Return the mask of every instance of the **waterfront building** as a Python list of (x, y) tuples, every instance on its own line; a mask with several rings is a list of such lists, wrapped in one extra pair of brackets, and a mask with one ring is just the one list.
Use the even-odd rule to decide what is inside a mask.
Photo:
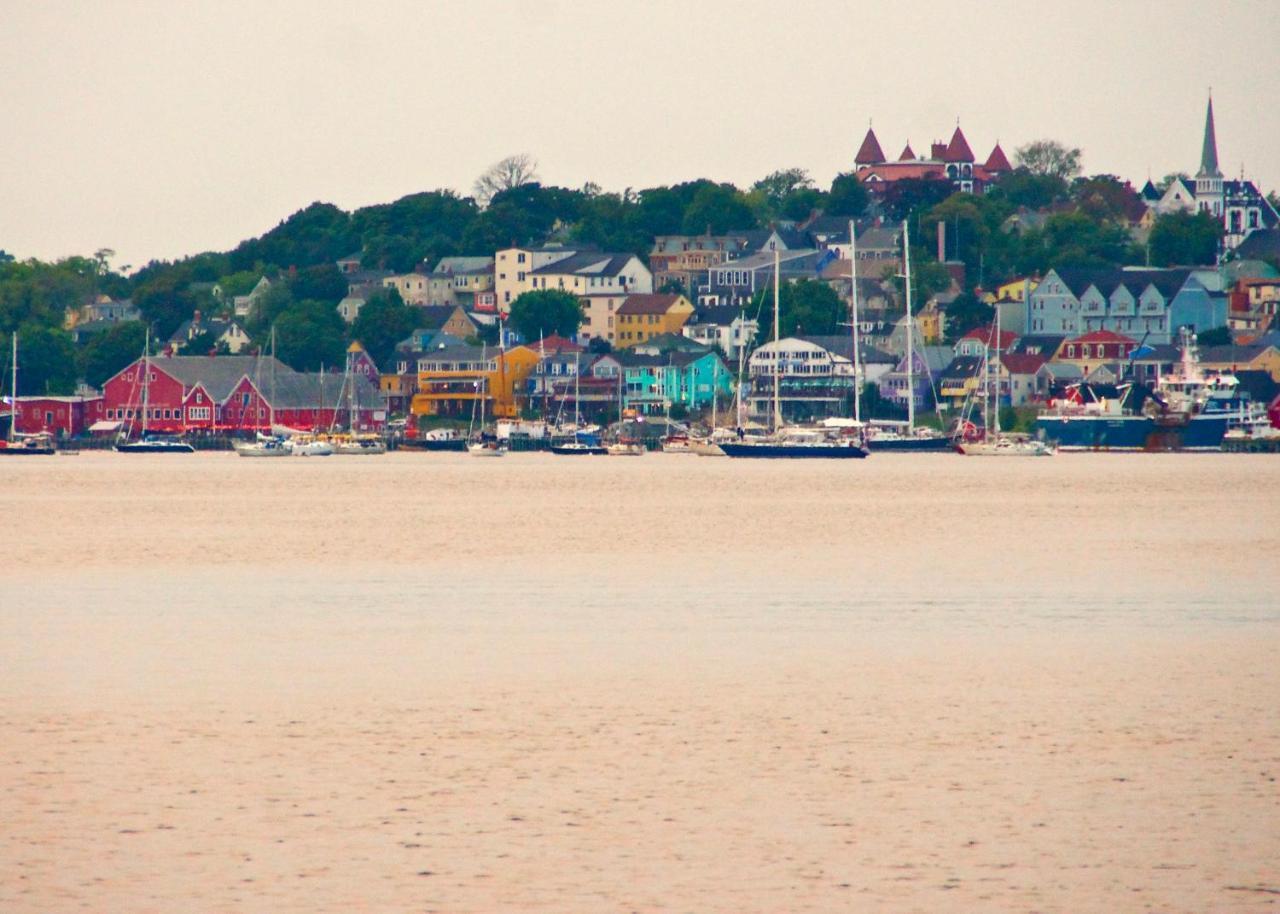
[(504, 351), (472, 345), (453, 345), (424, 351), (418, 359), (417, 391), (412, 398), (410, 409), (414, 415), (469, 417), (476, 401), (484, 397), (486, 415), (496, 418), (516, 418), (528, 393), (527, 380), (540, 360), (535, 345), (518, 346)]

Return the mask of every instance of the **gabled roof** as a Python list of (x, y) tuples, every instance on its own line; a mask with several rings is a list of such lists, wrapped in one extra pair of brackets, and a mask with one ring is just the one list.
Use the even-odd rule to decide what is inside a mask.
[(1022, 336), (1013, 349), (1014, 352), (1033, 354), (1040, 354), (1050, 358), (1057, 352), (1066, 337), (1062, 335), (1033, 335)]
[(975, 162), (975, 157), (964, 136), (961, 128), (957, 125), (943, 158), (945, 162), (952, 163)]
[(855, 165), (866, 165), (884, 162), (886, 158), (873, 130), (869, 127), (865, 136), (855, 156)]
[(735, 305), (701, 305), (696, 307), (691, 323), (704, 324), (726, 327), (730, 325), (741, 317), (746, 320), (744, 309)]
[(1130, 337), (1107, 330), (1095, 330), (1070, 339), (1068, 343), (1126, 343), (1136, 345), (1136, 341)]
[(1145, 201), (1152, 202), (1157, 202), (1161, 199), (1162, 195), (1152, 182), (1149, 177), (1139, 193), (1141, 198)]
[(997, 338), (994, 325), (987, 325), (973, 328), (962, 336), (961, 340), (977, 340), (985, 346), (996, 347), (1003, 351), (1008, 351), (1013, 348), (1018, 338), (1017, 334), (1012, 331), (1002, 330)]
[(1275, 348), (1265, 343), (1255, 343), (1246, 345), (1228, 345), (1205, 347), (1200, 349), (1199, 358), (1202, 363), (1225, 364), (1239, 364), (1251, 362), (1269, 349)]
[(530, 275), (565, 275), (570, 274), (586, 276), (614, 276), (620, 273), (636, 255), (626, 253), (578, 252), (566, 258), (530, 271)]
[(1109, 297), (1116, 288), (1122, 285), (1136, 298), (1151, 284), (1167, 299), (1171, 299), (1186, 283), (1192, 271), (1185, 268), (1128, 270), (1077, 268), (1061, 268), (1053, 271), (1071, 291), (1077, 299), (1085, 294), (1091, 285), (1096, 286), (1102, 294)]
[(899, 157), (898, 161), (902, 162), (915, 160), (917, 157), (908, 141)]
[(641, 315), (666, 314), (683, 296), (676, 294), (646, 293), (636, 293), (627, 296), (617, 310), (617, 314)]
[(967, 378), (973, 378), (981, 369), (985, 360), (980, 356), (958, 356), (953, 359), (941, 373), (942, 379)]
[(416, 310), (420, 317), (421, 322), (424, 328), (433, 329), (439, 329), (452, 318), (456, 311), (461, 310), (459, 305), (429, 305), (427, 306), (418, 306)]
[(164, 356), (151, 358), (151, 365), (189, 388), (201, 383), (215, 400), (221, 401), (230, 393), (243, 377), (254, 378), (256, 374), (264, 380), (271, 375), (273, 368), (277, 380), (296, 373), (285, 364), (269, 356), (259, 359), (254, 356)]
[(997, 141), (983, 166), (983, 168), (990, 172), (1004, 172), (1011, 171), (1012, 167), (1007, 157)]
[(348, 390), (357, 408), (376, 408), (382, 405), (382, 399), (375, 383), (361, 375), (353, 374), (345, 383), (343, 374), (333, 373), (300, 373), (291, 371), (284, 375), (277, 375), (271, 382), (267, 382), (265, 373), (258, 387), (262, 395), (277, 409), (303, 409), (328, 408), (345, 409), (348, 403)]
[(1001, 355), (999, 359), (1001, 363), (1008, 372), (1015, 374), (1035, 374), (1048, 359), (1043, 355), (1037, 354), (1010, 352)]
[(535, 351), (549, 354), (562, 352), (575, 353), (581, 353), (585, 348), (568, 339), (558, 335), (553, 334), (536, 341), (529, 341), (523, 345)]
[(493, 256), (453, 256), (441, 258), (432, 270), (432, 276), (447, 276), (487, 272), (493, 268), (494, 260)]

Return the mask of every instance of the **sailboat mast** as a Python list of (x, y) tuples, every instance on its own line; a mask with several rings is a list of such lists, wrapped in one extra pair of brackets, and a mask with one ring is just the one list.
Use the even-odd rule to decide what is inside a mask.
[(738, 369), (735, 387), (736, 403), (736, 428), (740, 430), (743, 426), (743, 415), (742, 390), (746, 341), (741, 338), (741, 327), (745, 322), (740, 314), (740, 337), (738, 341)]
[(861, 396), (861, 369), (860, 356), (858, 295), (856, 269), (856, 228), (854, 219), (849, 220), (850, 245), (851, 318), (853, 358), (853, 400), (855, 421), (861, 422), (860, 400)]
[(1000, 420), (999, 416), (1000, 404), (1000, 331), (1001, 327), (1000, 318), (1000, 310), (997, 303), (995, 319), (995, 338), (994, 342), (996, 355), (996, 363), (993, 367), (994, 373), (995, 399), (993, 410), (994, 422), (994, 428), (997, 438), (1000, 433)]
[(779, 341), (780, 325), (780, 252), (775, 249), (774, 254), (774, 286), (773, 290), (774, 306), (774, 313), (773, 317), (775, 349), (773, 363), (773, 431), (778, 431), (782, 425), (782, 420), (780, 402), (780, 382), (781, 362)]
[(12, 335), (11, 391), (10, 399), (11, 403), (8, 439), (11, 443), (15, 440), (15, 430), (17, 414), (17, 361), (18, 351), (17, 334), (16, 329)]
[(719, 355), (716, 355), (713, 362), (712, 395), (712, 418), (711, 429), (714, 434), (717, 423), (718, 376)]
[(911, 306), (912, 296), (909, 243), (909, 221), (903, 220), (903, 241), (905, 272), (906, 334), (906, 347), (908, 382), (907, 398), (908, 414), (908, 433), (912, 433), (914, 429), (915, 408), (914, 399), (914, 382), (913, 323), (912, 310)]
[(276, 398), (276, 373), (275, 369), (276, 349), (275, 342), (276, 338), (274, 325), (271, 329), (270, 341), (271, 345), (271, 395), (269, 405), (269, 434), (274, 434), (275, 421), (274, 420), (274, 405)]
[(150, 329), (148, 325), (145, 336), (143, 357), (142, 420), (142, 437), (145, 438), (147, 431), (149, 404), (149, 335)]
[(580, 374), (579, 367), (579, 353), (575, 351), (574, 376), (575, 383), (574, 392), (574, 401), (575, 405), (574, 420), (575, 441), (578, 433), (580, 421), (579, 404), (579, 392), (580, 394), (579, 379)]

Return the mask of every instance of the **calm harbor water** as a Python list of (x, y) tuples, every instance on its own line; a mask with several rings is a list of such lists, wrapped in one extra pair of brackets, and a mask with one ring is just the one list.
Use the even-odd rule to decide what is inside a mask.
[(1, 743), (0, 907), (7, 911), (126, 910), (629, 910), (1102, 910), (1137, 901), (1166, 910), (1225, 910), (1265, 897), (1280, 852), (1273, 776), (1280, 767), (1275, 650), (1280, 644), (1280, 461), (1265, 455), (1060, 455), (1050, 460), (986, 461), (943, 455), (877, 455), (867, 461), (747, 462), (656, 454), (629, 460), (514, 454), (495, 462), (448, 454), (248, 462), (223, 453), (154, 457), (91, 453), (0, 466), (0, 561), (7, 595), (0, 603)]

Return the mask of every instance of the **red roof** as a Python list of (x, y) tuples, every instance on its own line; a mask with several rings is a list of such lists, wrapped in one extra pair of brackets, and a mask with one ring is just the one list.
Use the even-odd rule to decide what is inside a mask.
[(988, 325), (973, 328), (964, 335), (961, 339), (972, 339), (977, 340), (987, 346), (997, 347), (1002, 350), (1009, 350), (1016, 342), (1019, 336), (1012, 331), (1001, 330), (998, 343), (996, 342), (994, 325)]
[(916, 159), (916, 155), (912, 149), (909, 142), (904, 148), (899, 158), (899, 161), (911, 161)]
[(957, 126), (945, 153), (944, 158), (945, 162), (975, 162), (975, 157), (966, 140), (959, 126)]
[(983, 166), (989, 172), (1005, 172), (1013, 170), (1009, 162), (998, 141)]
[(536, 351), (542, 351), (549, 354), (563, 352), (583, 352), (583, 347), (564, 337), (554, 334), (544, 338), (537, 343), (530, 342), (524, 345)]
[(1044, 355), (1036, 353), (1005, 353), (1000, 356), (1000, 362), (1008, 372), (1016, 374), (1035, 374), (1047, 360)]
[(1096, 330), (1069, 340), (1070, 343), (1127, 343), (1136, 346), (1136, 341), (1129, 337), (1106, 330)]
[(855, 164), (861, 165), (882, 163), (886, 160), (883, 152), (873, 130), (869, 128), (855, 157)]

